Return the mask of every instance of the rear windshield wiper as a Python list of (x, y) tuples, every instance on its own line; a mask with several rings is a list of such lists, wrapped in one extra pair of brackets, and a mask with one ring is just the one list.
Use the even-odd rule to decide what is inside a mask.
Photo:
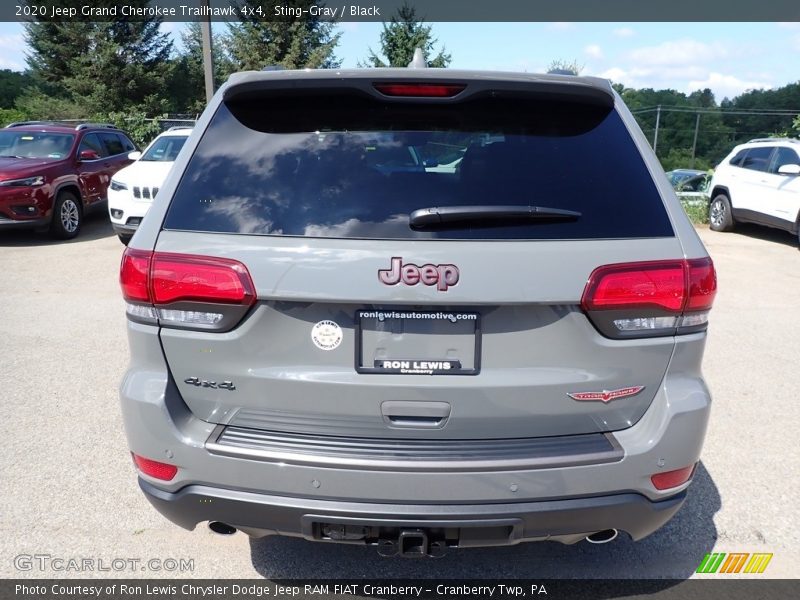
[(8, 158), (21, 159), (26, 158), (26, 157), (15, 155), (0, 155), (0, 158)]
[(465, 205), (422, 208), (412, 212), (409, 217), (409, 226), (416, 229), (452, 226), (461, 223), (473, 223), (483, 221), (494, 227), (504, 221), (515, 224), (526, 221), (567, 221), (576, 220), (582, 216), (580, 212), (554, 208), (524, 205)]

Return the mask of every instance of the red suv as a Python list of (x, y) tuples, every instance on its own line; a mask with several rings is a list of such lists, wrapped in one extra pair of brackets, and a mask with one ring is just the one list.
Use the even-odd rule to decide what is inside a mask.
[(104, 207), (111, 178), (114, 173), (132, 162), (127, 155), (137, 149), (127, 135), (113, 125), (90, 123), (75, 125), (50, 122), (23, 122), (10, 124), (0, 131), (0, 230), (11, 228), (48, 228), (54, 236), (63, 239), (73, 238), (79, 233), (83, 217), (87, 212)]

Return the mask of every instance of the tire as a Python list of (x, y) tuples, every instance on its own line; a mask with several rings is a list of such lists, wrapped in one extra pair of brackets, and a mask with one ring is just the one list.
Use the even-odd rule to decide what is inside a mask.
[(712, 199), (709, 205), (709, 225), (711, 230), (718, 231), (729, 231), (733, 229), (734, 223), (730, 201), (727, 196), (723, 194), (719, 194)]
[(122, 234), (118, 234), (118, 237), (120, 241), (123, 245), (127, 246), (132, 238), (132, 236), (130, 235)]
[(60, 239), (71, 239), (77, 236), (80, 231), (82, 223), (82, 209), (80, 201), (72, 192), (66, 191), (62, 191), (58, 195), (54, 205), (50, 231), (53, 236)]

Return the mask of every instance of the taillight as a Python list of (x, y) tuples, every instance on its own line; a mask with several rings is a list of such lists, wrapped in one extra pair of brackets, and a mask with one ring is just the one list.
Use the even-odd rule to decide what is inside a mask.
[(691, 479), (696, 468), (696, 464), (679, 469), (655, 474), (651, 476), (651, 481), (654, 487), (658, 490), (663, 490), (677, 487), (682, 485)]
[(169, 464), (142, 457), (134, 453), (131, 453), (135, 465), (141, 472), (147, 475), (160, 480), (169, 481), (173, 479), (177, 472), (178, 468), (174, 465)]
[(430, 97), (443, 98), (454, 97), (466, 88), (466, 84), (428, 83), (374, 83), (374, 88), (384, 95), (388, 96), (403, 97)]
[(716, 275), (711, 259), (707, 257), (700, 259), (655, 261), (607, 265), (595, 269), (589, 278), (583, 294), (581, 305), (594, 324), (603, 334), (613, 338), (638, 337), (681, 334), (701, 331), (707, 327), (708, 315), (716, 293)]
[(120, 272), (120, 281), (124, 298), (127, 302), (127, 314), (134, 320), (146, 322), (157, 322), (162, 325), (203, 329), (226, 330), (237, 324), (256, 300), (254, 285), (246, 267), (238, 261), (224, 258), (155, 252), (127, 249), (123, 255)]

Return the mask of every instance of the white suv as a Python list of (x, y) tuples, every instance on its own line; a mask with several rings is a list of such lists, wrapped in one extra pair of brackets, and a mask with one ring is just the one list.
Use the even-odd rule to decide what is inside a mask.
[(766, 138), (752, 140), (748, 143), (736, 146), (717, 168), (710, 186), (711, 196), (709, 211), (710, 227), (716, 231), (728, 231), (738, 222), (749, 222), (786, 230), (799, 236), (798, 215), (800, 211), (800, 140), (788, 138)]
[(143, 152), (131, 152), (128, 156), (134, 163), (116, 173), (112, 179), (108, 191), (108, 208), (112, 226), (123, 244), (127, 245), (147, 211), (171, 168), (179, 152), (193, 129), (185, 127), (174, 127), (157, 136)]

